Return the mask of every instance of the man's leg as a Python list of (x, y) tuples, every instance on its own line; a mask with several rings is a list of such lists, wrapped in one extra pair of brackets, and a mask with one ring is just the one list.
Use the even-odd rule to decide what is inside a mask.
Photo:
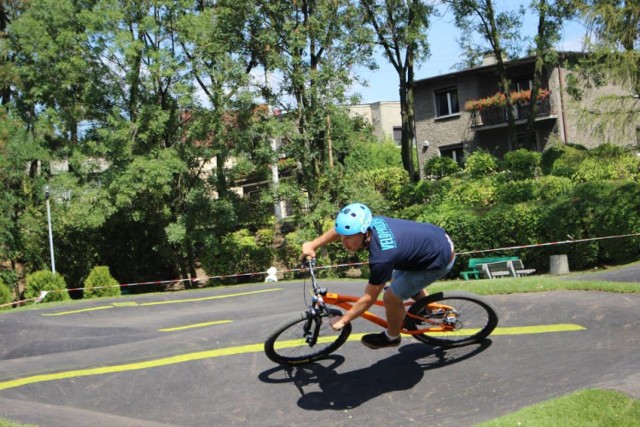
[(391, 284), (386, 290), (383, 298), (388, 325), (387, 331), (377, 334), (368, 334), (362, 337), (361, 341), (366, 346), (373, 349), (398, 346), (402, 340), (399, 335), (406, 313), (403, 303), (404, 299), (408, 299), (414, 296), (425, 294), (424, 288), (429, 284), (443, 276), (450, 270), (452, 263), (445, 269), (433, 271), (426, 270), (416, 271), (404, 271), (394, 270)]
[(389, 337), (396, 337), (399, 335), (406, 312), (403, 303), (403, 299), (397, 296), (393, 291), (389, 289), (384, 294), (383, 298), (386, 316), (388, 324), (387, 333)]
[(405, 311), (402, 298), (394, 294), (391, 289), (387, 289), (383, 298), (388, 326), (387, 330), (380, 333), (374, 333), (365, 335), (361, 338), (361, 342), (366, 346), (372, 349), (376, 349), (390, 347), (396, 347), (401, 344), (400, 330), (405, 315)]

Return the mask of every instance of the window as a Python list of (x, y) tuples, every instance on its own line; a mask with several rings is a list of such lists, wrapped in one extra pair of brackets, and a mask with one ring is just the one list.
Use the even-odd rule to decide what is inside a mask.
[(447, 116), (460, 113), (457, 90), (456, 88), (450, 88), (445, 90), (435, 92), (436, 112), (436, 117), (440, 117)]
[(463, 144), (459, 144), (444, 146), (439, 148), (440, 154), (443, 157), (447, 157), (451, 158), (458, 163), (459, 166), (463, 167), (464, 163), (464, 155)]
[(402, 127), (400, 126), (394, 126), (393, 129), (393, 139), (396, 145), (399, 146), (401, 145), (402, 131)]
[(530, 90), (532, 87), (532, 81), (528, 78), (516, 78), (512, 80), (511, 85), (511, 90), (513, 91), (517, 91)]

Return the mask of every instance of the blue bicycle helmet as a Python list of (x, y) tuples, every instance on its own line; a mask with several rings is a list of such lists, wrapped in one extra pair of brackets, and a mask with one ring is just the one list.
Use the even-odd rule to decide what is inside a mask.
[(343, 236), (348, 236), (367, 232), (371, 225), (372, 219), (372, 214), (369, 208), (365, 205), (361, 203), (352, 203), (341, 209), (336, 218), (335, 225), (335, 229), (337, 233)]

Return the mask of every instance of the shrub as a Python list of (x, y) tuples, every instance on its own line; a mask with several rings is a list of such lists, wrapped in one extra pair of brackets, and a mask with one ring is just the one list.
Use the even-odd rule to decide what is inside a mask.
[(541, 161), (543, 172), (547, 173), (551, 175), (573, 178), (583, 160), (588, 157), (588, 151), (564, 145), (566, 146), (555, 146), (543, 153), (542, 161)]
[(433, 195), (439, 192), (440, 185), (443, 181), (420, 180), (420, 181), (414, 184), (409, 184), (402, 187), (398, 201), (400, 207), (397, 212), (394, 212), (394, 215), (404, 218), (410, 219), (415, 217), (424, 207), (419, 205), (430, 203)]
[(24, 294), (26, 299), (36, 298), (40, 296), (41, 291), (50, 291), (45, 300), (48, 301), (46, 302), (69, 300), (70, 298), (66, 288), (66, 283), (64, 277), (57, 273), (53, 273), (49, 271), (41, 270), (27, 275)]
[(454, 179), (450, 180), (451, 186), (445, 195), (443, 202), (452, 202), (459, 203), (468, 207), (485, 207), (493, 205), (495, 201), (496, 183), (496, 179), (489, 177), (475, 180), (461, 179)]
[(424, 170), (426, 176), (438, 179), (451, 175), (459, 171), (460, 168), (456, 162), (452, 158), (448, 157), (434, 157), (430, 159), (425, 163)]
[(473, 152), (466, 160), (465, 165), (465, 170), (473, 179), (495, 174), (498, 169), (498, 160), (489, 153), (481, 150)]
[(84, 287), (83, 298), (92, 298), (114, 296), (119, 296), (121, 293), (119, 282), (111, 276), (108, 266), (95, 266), (92, 270), (84, 282)]
[(518, 180), (531, 178), (535, 177), (537, 169), (540, 165), (542, 157), (540, 153), (523, 149), (519, 149), (508, 153), (504, 156), (503, 165), (504, 167), (509, 173), (512, 178)]
[(535, 191), (537, 182), (531, 179), (523, 180), (508, 181), (501, 184), (496, 188), (496, 202), (498, 203), (513, 204), (530, 201), (535, 199)]
[(554, 200), (559, 197), (571, 193), (575, 185), (569, 178), (552, 176), (550, 175), (539, 178), (536, 183), (534, 198), (538, 200)]
[[(604, 199), (596, 208), (593, 227), (596, 235), (605, 236), (640, 233), (640, 196), (640, 183), (632, 181), (618, 183), (617, 188), (608, 191)], [(640, 253), (640, 237), (603, 240), (599, 242), (601, 250), (600, 255), (600, 262), (623, 262), (637, 260)]]
[(398, 204), (404, 193), (406, 187), (409, 183), (408, 177), (406, 171), (400, 167), (387, 167), (385, 168), (373, 169), (360, 172), (352, 175), (350, 180), (346, 180), (349, 188), (345, 188), (343, 195), (348, 196), (347, 200), (357, 200), (367, 204), (376, 214), (380, 214), (389, 215)]
[(540, 165), (542, 169), (543, 174), (547, 175), (551, 173), (554, 164), (557, 159), (563, 156), (566, 148), (564, 144), (558, 143), (553, 145), (542, 153)]
[(632, 155), (621, 155), (617, 157), (602, 155), (600, 151), (595, 150), (590, 152), (588, 157), (582, 161), (571, 178), (576, 182), (584, 182), (602, 180), (618, 180), (633, 179), (638, 173), (640, 162), (636, 156)]
[(491, 247), (506, 247), (526, 244), (537, 243), (538, 234), (540, 219), (540, 211), (536, 204), (532, 203), (519, 203), (511, 206), (507, 205), (499, 205), (489, 211), (482, 219), (483, 223), (482, 232), (492, 237)]
[[(577, 185), (570, 194), (545, 203), (540, 224), (541, 233), (539, 241), (565, 241), (569, 235), (577, 240), (592, 237), (597, 237), (597, 233), (594, 229), (597, 212), (601, 207), (607, 204), (607, 195), (613, 191), (615, 187), (612, 183), (596, 182)], [(571, 268), (579, 270), (591, 267), (598, 264), (599, 243), (595, 241), (559, 246), (552, 246), (542, 251), (546, 256), (564, 253), (568, 254)]]
[(3, 305), (7, 304), (13, 301), (13, 296), (11, 291), (8, 286), (6, 286), (1, 280), (0, 282), (0, 310), (6, 309), (10, 309), (11, 307), (10, 305), (6, 306), (3, 307)]
[(604, 158), (613, 159), (619, 159), (627, 154), (627, 150), (623, 147), (614, 145), (610, 143), (605, 143), (594, 148), (589, 152), (593, 155)]

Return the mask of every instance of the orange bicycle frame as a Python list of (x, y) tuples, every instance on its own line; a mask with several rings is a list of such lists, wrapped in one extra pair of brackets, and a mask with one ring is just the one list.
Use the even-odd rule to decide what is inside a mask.
[[(351, 309), (359, 297), (328, 292), (323, 297), (323, 301), (327, 304), (333, 305), (347, 310)], [(409, 330), (403, 327), (401, 333), (412, 335), (421, 334), (429, 332), (443, 332), (452, 331), (453, 327), (439, 323), (423, 329)], [(385, 319), (367, 310), (361, 317), (386, 329), (388, 325)], [(432, 303), (427, 306), (432, 309), (453, 309), (450, 307), (442, 304)], [(433, 321), (408, 313), (407, 316), (420, 320), (426, 323), (433, 323)], [(374, 305), (384, 307), (383, 301), (377, 300)], [(409, 301), (404, 303), (405, 307), (411, 306), (413, 302)]]

